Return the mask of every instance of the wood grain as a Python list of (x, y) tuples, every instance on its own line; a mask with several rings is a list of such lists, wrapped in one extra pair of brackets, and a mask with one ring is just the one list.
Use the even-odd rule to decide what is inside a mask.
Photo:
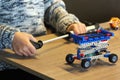
[[(75, 60), (74, 64), (70, 65), (67, 64), (65, 60), (65, 58), (68, 53), (76, 54), (76, 50), (78, 46), (78, 45), (75, 44), (64, 39), (60, 39), (50, 43), (45, 44), (42, 48), (37, 50), (36, 55), (37, 56), (31, 57), (21, 57), (17, 55), (13, 54), (15, 53), (10, 50), (7, 50), (7, 49), (3, 51), (0, 51), (0, 59), (7, 62), (24, 70), (28, 72), (46, 80), (102, 80), (120, 80), (120, 59), (117, 60), (119, 61), (115, 64), (111, 64), (108, 60), (107, 58), (102, 58), (94, 64), (87, 70), (82, 69), (80, 65), (80, 62), (82, 61), (76, 60)], [(117, 54), (119, 58), (120, 54), (120, 30), (115, 31), (111, 30), (115, 33), (115, 36), (110, 39), (109, 44), (110, 44), (108, 48), (111, 52)], [(56, 37), (58, 36), (54, 34), (50, 34), (50, 35), (43, 36), (41, 37), (37, 37), (38, 40), (44, 40), (42, 41)], [(106, 24), (101, 24), (101, 26), (106, 26)]]

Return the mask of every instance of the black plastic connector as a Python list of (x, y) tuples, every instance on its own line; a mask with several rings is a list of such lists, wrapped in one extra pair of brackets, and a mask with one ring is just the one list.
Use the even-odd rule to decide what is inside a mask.
[(30, 41), (35, 48), (38, 49), (42, 47), (43, 46), (43, 42), (40, 40), (37, 42), (31, 41), (30, 39)]

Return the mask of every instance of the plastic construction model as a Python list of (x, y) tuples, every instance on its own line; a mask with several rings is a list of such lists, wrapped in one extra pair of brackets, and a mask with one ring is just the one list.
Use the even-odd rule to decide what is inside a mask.
[(120, 19), (117, 17), (112, 17), (109, 22), (110, 26), (113, 30), (118, 30), (120, 27)]
[(87, 33), (78, 35), (71, 33), (67, 34), (51, 39), (44, 41), (38, 40), (40, 41), (36, 42), (31, 41), (31, 42), (34, 46), (37, 49), (41, 48), (44, 44), (60, 39), (68, 37), (73, 38), (73, 42), (79, 45), (78, 49), (77, 50), (77, 54), (68, 54), (66, 57), (66, 61), (68, 64), (72, 64), (73, 63), (75, 59), (80, 60), (81, 60), (81, 67), (85, 69), (87, 69), (91, 66), (91, 62), (92, 60), (96, 60), (100, 58), (101, 57), (109, 58), (107, 59), (112, 63), (116, 63), (118, 59), (118, 56), (116, 54), (112, 53), (109, 53), (111, 52), (107, 50), (108, 45), (109, 47), (108, 40), (110, 40), (111, 37), (114, 36), (114, 33), (108, 31), (98, 27), (100, 26), (98, 25), (93, 25), (88, 27), (87, 28)]
[(70, 34), (70, 37), (72, 37), (74, 42), (79, 45), (78, 49), (77, 50), (77, 54), (68, 54), (66, 57), (66, 61), (68, 64), (72, 64), (73, 63), (75, 59), (80, 60), (81, 60), (81, 67), (85, 69), (88, 69), (91, 65), (91, 61), (96, 59), (100, 59), (98, 58), (103, 57), (108, 58), (109, 62), (114, 63), (116, 63), (118, 59), (118, 56), (116, 54), (110, 53), (111, 52), (107, 50), (107, 48), (109, 44), (108, 45), (108, 41), (110, 38), (111, 37), (115, 35), (113, 33), (108, 31), (101, 28), (102, 29), (98, 29), (97, 31), (89, 33), (77, 35), (73, 34)]

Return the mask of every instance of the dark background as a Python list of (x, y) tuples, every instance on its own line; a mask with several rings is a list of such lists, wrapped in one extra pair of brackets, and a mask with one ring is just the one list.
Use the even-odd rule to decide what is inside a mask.
[(100, 23), (103, 22), (110, 20), (110, 18), (115, 16), (116, 17), (120, 17), (120, 0), (64, 0), (65, 3), (68, 11), (71, 13), (75, 14), (80, 20), (86, 20), (90, 22)]

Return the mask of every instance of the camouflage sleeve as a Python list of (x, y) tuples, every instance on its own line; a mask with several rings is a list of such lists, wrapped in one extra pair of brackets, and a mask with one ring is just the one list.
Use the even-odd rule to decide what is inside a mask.
[(3, 25), (0, 25), (0, 49), (4, 49), (7, 48), (12, 49), (12, 41), (14, 37), (14, 33), (19, 31), (19, 30), (14, 28)]
[(57, 31), (62, 33), (66, 33), (66, 30), (69, 25), (73, 23), (79, 22), (79, 19), (74, 15), (67, 12), (65, 6), (64, 2), (61, 0), (55, 0), (57, 1), (52, 4), (51, 4), (50, 8), (49, 6), (47, 10), (46, 8), (45, 18), (45, 22), (46, 22), (54, 27)]

